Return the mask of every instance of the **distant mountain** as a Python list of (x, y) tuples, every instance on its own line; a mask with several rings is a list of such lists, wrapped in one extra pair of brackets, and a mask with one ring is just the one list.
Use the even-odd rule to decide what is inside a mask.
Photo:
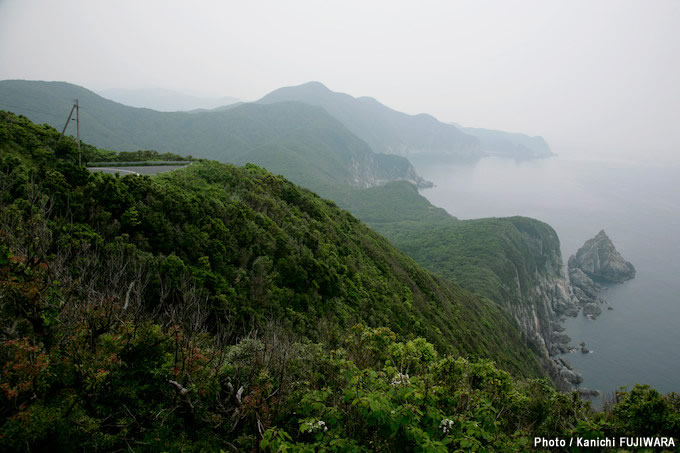
[(415, 162), (426, 159), (467, 160), (483, 157), (479, 141), (474, 137), (464, 133), (455, 126), (441, 122), (432, 116), (427, 114), (409, 115), (392, 109), (369, 97), (355, 98), (347, 94), (334, 92), (319, 82), (310, 82), (299, 86), (281, 88), (270, 93), (257, 102), (263, 104), (268, 104), (286, 101), (296, 101), (322, 107), (341, 122), (352, 132), (371, 146), (374, 152), (393, 154), (404, 156)]
[(530, 136), (520, 133), (516, 133), (480, 128), (463, 127), (458, 124), (452, 123), (465, 133), (474, 136), (479, 140), (482, 151), (490, 155), (520, 159), (528, 159), (549, 157), (554, 155), (545, 139), (539, 136)]
[(240, 103), (239, 99), (232, 97), (224, 97), (214, 98), (194, 96), (174, 91), (159, 88), (139, 89), (121, 89), (116, 88), (100, 91), (97, 93), (103, 97), (128, 106), (142, 108), (147, 108), (163, 112), (188, 111), (199, 109), (210, 110), (224, 106)]
[(254, 163), (325, 195), (330, 195), (336, 186), (369, 187), (391, 180), (407, 180), (421, 185), (425, 182), (417, 174), (407, 159), (397, 156), (373, 153), (368, 145), (354, 135), (338, 121), (321, 108), (299, 103), (288, 102), (273, 105), (257, 104), (243, 104), (227, 110), (191, 113), (185, 112), (165, 112), (129, 107), (106, 99), (84, 88), (62, 82), (47, 82), (7, 80), (0, 82), (0, 108), (24, 115), (38, 123), (47, 123), (61, 130), (72, 105), (72, 99), (79, 99), (81, 107), (81, 139), (100, 147), (124, 151), (147, 149), (213, 159), (237, 164)]

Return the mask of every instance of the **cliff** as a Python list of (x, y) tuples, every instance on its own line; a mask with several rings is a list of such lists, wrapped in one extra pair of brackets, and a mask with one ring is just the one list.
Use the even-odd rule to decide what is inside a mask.
[(567, 351), (568, 336), (562, 335), (558, 320), (565, 315), (575, 315), (578, 311), (575, 298), (564, 273), (559, 239), (553, 228), (538, 220), (522, 217), (478, 219), (461, 221), (432, 205), (411, 186), (401, 183), (392, 183), (382, 187), (357, 191), (343, 201), (343, 205), (423, 266), (504, 308), (520, 327), (524, 340), (534, 351), (558, 387), (567, 390), (579, 377), (562, 363), (551, 359), (554, 354)]

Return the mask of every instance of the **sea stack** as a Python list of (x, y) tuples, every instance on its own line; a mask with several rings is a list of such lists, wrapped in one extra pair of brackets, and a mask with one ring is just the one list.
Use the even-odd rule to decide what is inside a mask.
[(615, 283), (621, 283), (635, 277), (636, 271), (634, 267), (630, 262), (626, 261), (616, 249), (604, 230), (601, 230), (595, 237), (589, 240), (578, 250), (576, 254), (571, 256), (568, 262), (569, 272), (572, 273), (572, 269), (579, 269), (586, 275), (595, 281), (599, 281)]
[(618, 283), (634, 278), (636, 272), (634, 266), (623, 259), (603, 229), (595, 237), (589, 240), (573, 255), (568, 259), (568, 269), (570, 281), (574, 294), (583, 310), (583, 315), (593, 319), (602, 313), (599, 304), (606, 302), (599, 297), (601, 287), (596, 281)]

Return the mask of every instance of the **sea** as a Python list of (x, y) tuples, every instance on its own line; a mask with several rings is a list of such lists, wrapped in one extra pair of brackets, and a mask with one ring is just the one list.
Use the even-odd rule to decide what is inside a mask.
[(519, 161), (492, 157), (473, 163), (429, 166), (421, 165), (416, 168), (422, 176), (434, 183), (435, 187), (420, 191), (431, 203), (462, 219), (521, 215), (539, 219), (551, 225), (559, 235), (566, 274), (566, 261), (586, 241), (604, 229), (622, 256), (637, 268), (636, 278), (625, 283), (605, 286), (601, 295), (608, 303), (599, 318), (592, 320), (580, 315), (566, 320), (564, 325), (574, 347), (584, 341), (591, 352), (584, 354), (578, 351), (563, 355), (584, 378), (581, 387), (600, 390), (602, 396), (594, 399), (593, 405), (599, 407), (621, 387), (631, 388), (636, 384), (648, 384), (663, 393), (680, 392), (680, 160), (650, 160), (611, 156), (599, 159), (587, 154), (570, 153), (566, 149), (557, 156), (544, 159)]

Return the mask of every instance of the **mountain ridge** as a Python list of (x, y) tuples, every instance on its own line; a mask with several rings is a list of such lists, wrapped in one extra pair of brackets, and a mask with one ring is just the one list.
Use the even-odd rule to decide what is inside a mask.
[(304, 102), (323, 107), (333, 116), (339, 120), (351, 131), (366, 142), (375, 152), (402, 155), (411, 159), (440, 159), (463, 160), (478, 159), (484, 155), (479, 148), (478, 139), (463, 133), (454, 126), (439, 121), (429, 114), (410, 115), (395, 110), (370, 97), (362, 97), (356, 98), (346, 93), (334, 92), (321, 83), (316, 81), (296, 86), (279, 88), (259, 99), (258, 103), (272, 103), (286, 101), (295, 101)]
[(521, 133), (483, 128), (465, 127), (457, 123), (451, 123), (458, 127), (464, 132), (474, 136), (480, 141), (480, 145), (483, 151), (489, 155), (519, 159), (526, 159), (547, 158), (555, 155), (546, 140), (540, 136), (532, 136)]
[[(209, 158), (241, 165), (250, 162), (265, 166), (275, 173), (284, 173), (296, 182), (326, 194), (330, 186), (346, 184), (351, 186), (366, 187), (394, 179), (405, 179), (420, 185), (426, 184), (404, 157), (375, 154), (367, 145), (321, 108), (292, 102), (270, 105), (246, 103), (221, 111), (199, 112), (162, 112), (131, 107), (106, 99), (85, 88), (63, 82), (14, 81), (0, 81), (0, 107), (25, 115), (38, 123), (48, 123), (60, 130), (75, 98), (80, 99), (81, 139), (97, 146), (122, 151), (136, 151), (140, 149), (153, 149), (176, 154)], [(336, 165), (328, 166), (332, 160)]]

